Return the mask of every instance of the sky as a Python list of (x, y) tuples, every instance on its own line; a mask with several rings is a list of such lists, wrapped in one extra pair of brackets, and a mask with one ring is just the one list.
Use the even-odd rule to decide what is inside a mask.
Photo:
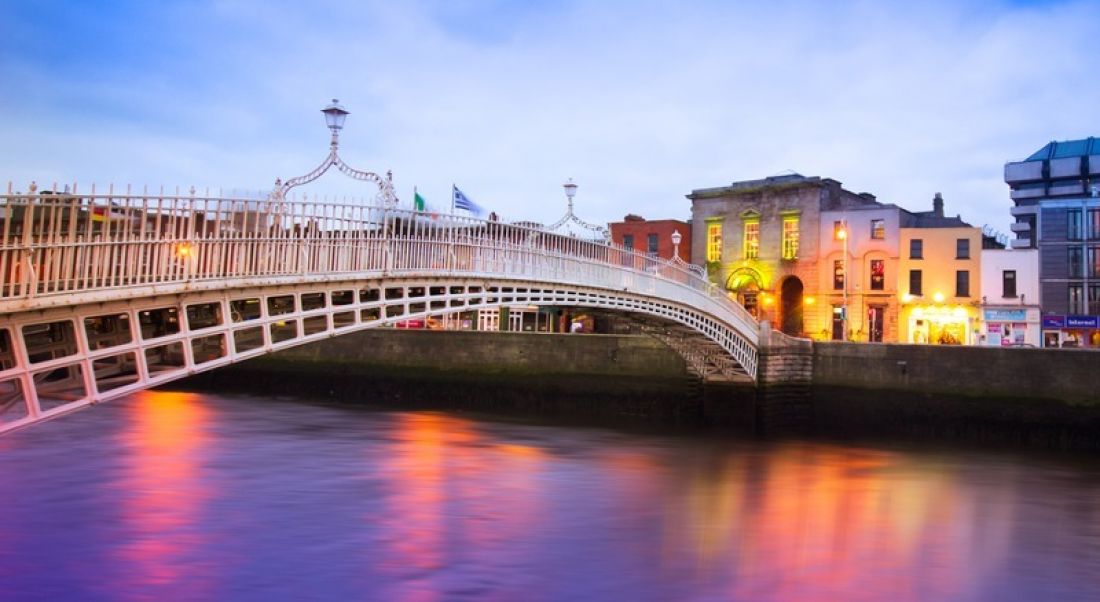
[[(1003, 180), (1004, 162), (1023, 159), (1050, 141), (1100, 136), (1100, 28), (1100, 0), (895, 2), (564, 0), (253, 1), (249, 0), (112, 1), (4, 0), (0, 9), (0, 176), (21, 191), (31, 182), (160, 189), (254, 191), (311, 171), (327, 156), (329, 136), (320, 110), (336, 97), (350, 113), (340, 139), (340, 157), (355, 169), (392, 174), (401, 203), (411, 207), (414, 185), (432, 207), (449, 209), (452, 185), (503, 219), (554, 222), (566, 212), (563, 184), (570, 177), (578, 184), (574, 212), (587, 222), (606, 223), (633, 213), (649, 219), (690, 219), (690, 191), (794, 172), (839, 180), (847, 188), (914, 211), (930, 210), (934, 193), (943, 193), (946, 213), (1007, 233), (1012, 203)], [(310, 198), (373, 198), (375, 190), (334, 170), (299, 190)]]

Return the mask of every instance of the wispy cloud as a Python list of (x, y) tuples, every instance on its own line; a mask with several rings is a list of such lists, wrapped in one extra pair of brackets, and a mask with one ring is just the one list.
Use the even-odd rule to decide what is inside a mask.
[[(1036, 3), (956, 2), (921, 4), (774, 2), (763, 5), (698, 2), (547, 2), (276, 3), (243, 1), (110, 4), (110, 10), (77, 2), (15, 2), (0, 9), (0, 75), (7, 84), (0, 94), (0, 163), (14, 180), (108, 181), (265, 189), (276, 178), (308, 172), (326, 153), (328, 136), (318, 111), (335, 95), (353, 112), (342, 135), (342, 156), (356, 167), (382, 172), (392, 168), (401, 196), (411, 197), (412, 185), (440, 204), (455, 182), (489, 209), (514, 219), (554, 220), (565, 210), (561, 185), (568, 176), (578, 181), (577, 212), (590, 221), (615, 220), (630, 211), (654, 218), (689, 216), (689, 191), (790, 170), (835, 178), (853, 190), (874, 192), (882, 200), (924, 210), (935, 191), (944, 192), (950, 213), (1005, 229), (1011, 204), (1001, 178), (1003, 162), (1025, 156), (1049, 140), (1098, 135), (1100, 81), (1093, 77), (1095, 38), (1089, 29), (1100, 20), (1098, 1)], [(311, 186), (308, 193), (367, 194), (362, 184), (335, 174)]]

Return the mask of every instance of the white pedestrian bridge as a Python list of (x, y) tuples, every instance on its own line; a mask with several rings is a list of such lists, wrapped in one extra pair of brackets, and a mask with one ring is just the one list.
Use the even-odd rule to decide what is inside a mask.
[(681, 353), (692, 371), (706, 380), (756, 379), (759, 327), (751, 315), (710, 283), (701, 269), (678, 260), (668, 262), (599, 241), (586, 240), (521, 225), (360, 204), (272, 199), (210, 198), (196, 194), (64, 193), (36, 191), (13, 193), (10, 186), (0, 206), (0, 432), (223, 365), (332, 336), (434, 316), (518, 306), (594, 308), (628, 317)]

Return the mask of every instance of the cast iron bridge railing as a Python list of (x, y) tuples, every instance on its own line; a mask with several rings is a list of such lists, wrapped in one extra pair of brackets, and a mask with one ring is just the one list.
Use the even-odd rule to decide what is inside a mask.
[(211, 198), (188, 194), (78, 194), (47, 192), (11, 193), (0, 195), (0, 432), (197, 372), (313, 340), (412, 319), (518, 305), (589, 307), (645, 319), (648, 330), (678, 351), (695, 373), (711, 381), (756, 377), (758, 326), (752, 315), (709, 283), (701, 269), (678, 260), (669, 262), (600, 241), (585, 240), (513, 224), (374, 206), (331, 202)]

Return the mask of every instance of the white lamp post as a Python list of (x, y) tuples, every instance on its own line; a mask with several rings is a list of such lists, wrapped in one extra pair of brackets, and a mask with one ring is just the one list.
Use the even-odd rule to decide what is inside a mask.
[(841, 340), (848, 340), (848, 295), (847, 291), (849, 278), (848, 267), (848, 226), (846, 220), (842, 220), (840, 229), (836, 235), (842, 240), (843, 244), (842, 271), (843, 269), (842, 294), (842, 327)]
[(673, 259), (679, 259), (679, 246), (682, 240), (682, 236), (679, 232), (674, 230), (671, 236), (671, 240), (674, 246)]
[(349, 112), (340, 105), (338, 99), (334, 98), (331, 104), (324, 109), (322, 109), (327, 125), (332, 132), (332, 137), (331, 148), (336, 149), (338, 145), (338, 136), (340, 131)]
[(553, 224), (546, 228), (546, 230), (552, 232), (557, 230), (568, 223), (572, 222), (588, 230), (599, 233), (602, 237), (604, 241), (610, 240), (610, 232), (604, 227), (586, 222), (577, 217), (574, 212), (573, 203), (578, 186), (571, 177), (563, 185), (567, 201), (567, 210), (564, 216)]

